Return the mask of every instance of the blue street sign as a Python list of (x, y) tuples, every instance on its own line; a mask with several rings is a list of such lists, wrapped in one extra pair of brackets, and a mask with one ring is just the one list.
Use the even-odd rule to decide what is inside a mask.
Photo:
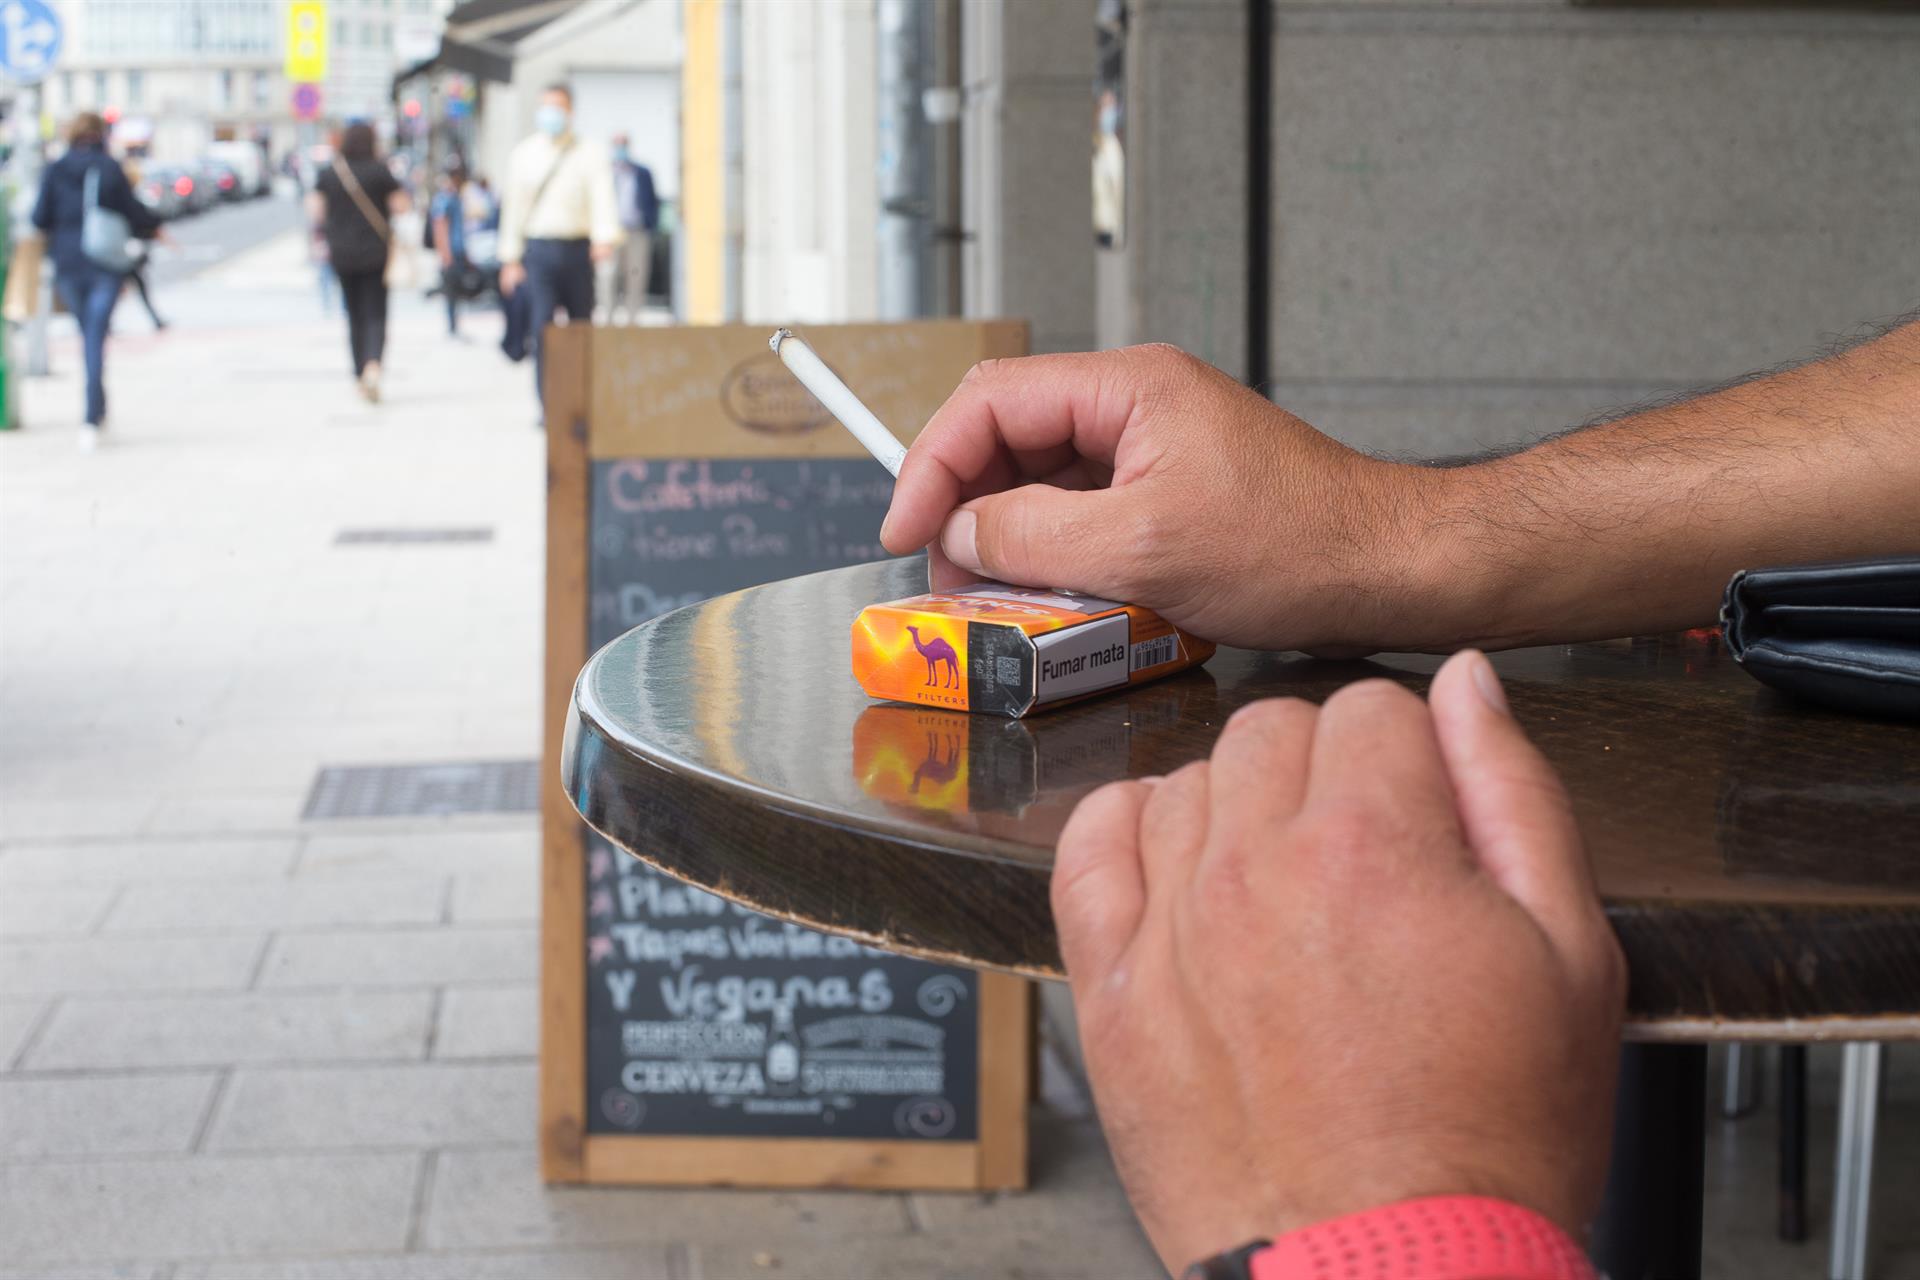
[(0, 74), (22, 84), (37, 84), (53, 67), (61, 47), (63, 32), (58, 15), (42, 0), (0, 0)]

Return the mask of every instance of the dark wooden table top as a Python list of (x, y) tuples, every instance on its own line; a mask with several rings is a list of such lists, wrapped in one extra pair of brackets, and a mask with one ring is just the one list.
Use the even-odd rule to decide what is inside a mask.
[[(562, 768), (569, 792), (587, 821), (620, 846), (664, 870), (766, 912), (936, 959), (1057, 978), (1060, 966), (1046, 889), (1055, 838), (1078, 799), (1105, 781), (1167, 772), (1205, 754), (1233, 709), (1264, 696), (1322, 698), (1349, 681), (1380, 675), (1422, 691), (1440, 658), (1406, 654), (1348, 663), (1223, 648), (1204, 669), (1019, 721), (871, 701), (849, 674), (849, 627), (861, 606), (924, 591), (924, 562), (911, 559), (833, 571), (720, 597), (641, 626), (600, 651), (580, 675)], [(1630, 1004), (1635, 1033), (1648, 1039), (1920, 1037), (1920, 727), (1851, 719), (1797, 705), (1759, 686), (1734, 664), (1715, 632), (1513, 651), (1495, 656), (1516, 714), (1566, 779), (1632, 972)]]

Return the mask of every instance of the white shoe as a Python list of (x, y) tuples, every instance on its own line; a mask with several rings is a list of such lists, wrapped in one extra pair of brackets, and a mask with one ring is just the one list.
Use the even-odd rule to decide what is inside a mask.
[(78, 447), (82, 453), (91, 453), (97, 450), (101, 442), (103, 434), (102, 427), (91, 424), (84, 424), (79, 428)]
[(380, 385), (381, 367), (379, 362), (373, 361), (366, 366), (359, 378), (359, 384), (362, 395), (370, 403), (378, 403), (380, 399)]

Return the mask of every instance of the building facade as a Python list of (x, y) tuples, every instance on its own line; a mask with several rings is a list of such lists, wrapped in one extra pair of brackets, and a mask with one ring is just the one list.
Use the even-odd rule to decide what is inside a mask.
[(65, 34), (58, 64), (42, 86), (41, 108), (57, 125), (77, 110), (92, 110), (116, 116), (122, 143), (144, 143), (152, 156), (170, 162), (190, 161), (211, 141), (234, 138), (264, 140), (276, 155), (298, 142), (317, 137), (326, 123), (361, 118), (383, 124), (389, 120), (392, 76), (410, 45), (429, 39), (449, 0), (326, 0), (328, 68), (315, 121), (298, 120), (284, 68), (288, 6), (281, 0), (49, 0), (62, 19)]

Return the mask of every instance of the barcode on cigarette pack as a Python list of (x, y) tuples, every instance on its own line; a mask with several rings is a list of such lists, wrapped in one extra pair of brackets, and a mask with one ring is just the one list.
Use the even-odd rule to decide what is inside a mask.
[(1132, 645), (1129, 671), (1135, 671), (1173, 661), (1176, 656), (1176, 635), (1169, 634), (1164, 636)]

